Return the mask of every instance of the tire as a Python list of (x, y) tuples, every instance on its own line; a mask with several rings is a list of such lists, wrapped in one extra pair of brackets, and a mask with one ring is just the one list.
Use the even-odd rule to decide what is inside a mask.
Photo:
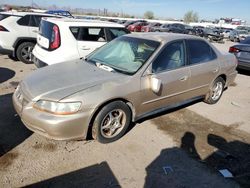
[(123, 136), (126, 132), (131, 122), (131, 111), (130, 109), (124, 102), (120, 101), (116, 101), (108, 104), (102, 108), (95, 118), (94, 121), (92, 129), (92, 137), (97, 140), (101, 143), (109, 143), (117, 140)]
[(16, 53), (17, 58), (24, 63), (29, 64), (33, 63), (32, 61), (31, 54), (32, 56), (32, 51), (35, 45), (34, 43), (30, 42), (25, 42), (21, 43), (17, 48)]
[(217, 103), (220, 99), (223, 93), (225, 84), (225, 80), (221, 77), (217, 77), (213, 83), (212, 87), (211, 87), (209, 92), (207, 94), (204, 100), (205, 103), (209, 104), (213, 104)]

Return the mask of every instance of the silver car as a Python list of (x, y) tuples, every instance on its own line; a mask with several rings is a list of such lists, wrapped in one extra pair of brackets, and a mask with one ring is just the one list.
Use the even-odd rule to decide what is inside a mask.
[(28, 129), (52, 139), (60, 140), (77, 139), (85, 139), (89, 133), (100, 142), (105, 143), (114, 141), (123, 136), (131, 123), (145, 117), (198, 98), (203, 98), (206, 103), (213, 104), (219, 100), (225, 88), (233, 82), (237, 73), (235, 69), (237, 60), (232, 54), (223, 55), (205, 40), (192, 36), (180, 34), (154, 33), (142, 33), (140, 34), (130, 34), (116, 39), (100, 48), (87, 57), (85, 61), (57, 64), (40, 69), (31, 74), (20, 83), (12, 97), (15, 109)]

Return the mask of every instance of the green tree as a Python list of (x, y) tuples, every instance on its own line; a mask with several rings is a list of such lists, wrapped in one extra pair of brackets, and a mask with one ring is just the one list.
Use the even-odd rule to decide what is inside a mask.
[(144, 14), (144, 18), (147, 19), (154, 19), (154, 13), (151, 11), (146, 11)]
[(187, 23), (194, 22), (198, 22), (199, 18), (198, 13), (197, 12), (189, 11), (184, 15), (184, 22)]

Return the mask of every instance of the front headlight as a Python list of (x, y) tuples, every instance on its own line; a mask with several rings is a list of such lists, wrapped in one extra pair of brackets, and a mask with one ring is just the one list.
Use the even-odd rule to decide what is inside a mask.
[(66, 115), (73, 114), (79, 111), (79, 110), (81, 106), (81, 102), (65, 102), (67, 103), (59, 102), (49, 101), (43, 100), (39, 100), (32, 106), (35, 108), (39, 110), (54, 114), (61, 115)]

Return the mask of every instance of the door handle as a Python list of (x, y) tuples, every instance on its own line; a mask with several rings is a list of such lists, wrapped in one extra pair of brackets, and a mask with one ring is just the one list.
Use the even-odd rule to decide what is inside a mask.
[(84, 50), (90, 50), (90, 48), (85, 46), (82, 46), (81, 49)]
[(189, 76), (184, 76), (179, 79), (181, 81), (186, 81), (188, 77)]

